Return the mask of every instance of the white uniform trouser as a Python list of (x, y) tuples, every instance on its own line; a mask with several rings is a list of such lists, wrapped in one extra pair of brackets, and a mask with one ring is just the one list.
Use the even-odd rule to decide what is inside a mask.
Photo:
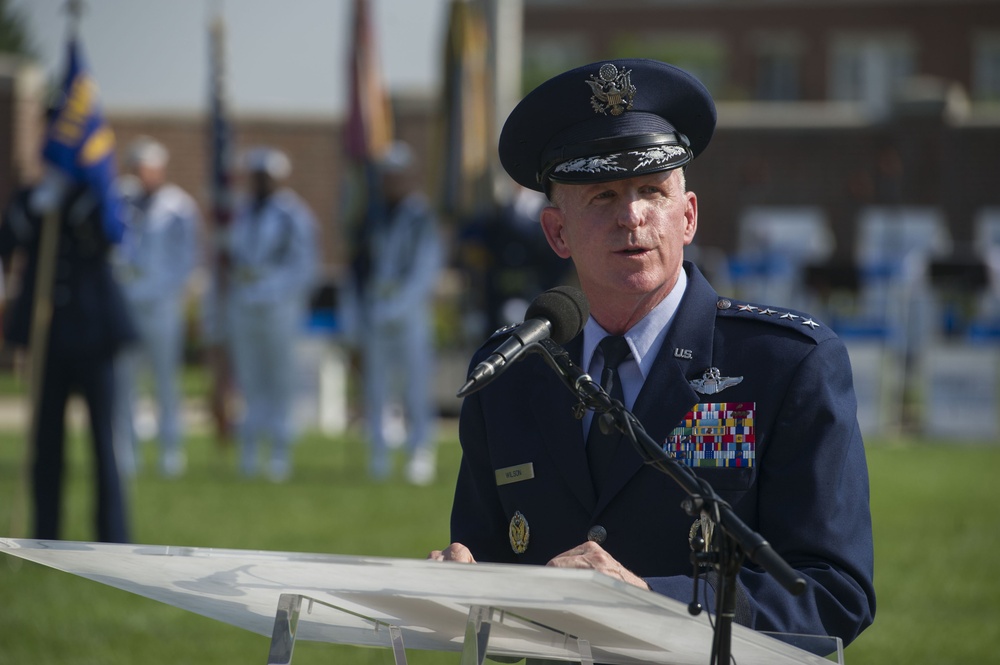
[(287, 465), (289, 452), (288, 448), (293, 436), (293, 427), (291, 422), (294, 384), (294, 352), (301, 314), (301, 306), (294, 299), (280, 303), (253, 304), (229, 302), (228, 331), (236, 381), (245, 403), (238, 433), (241, 449), (241, 468), (245, 474), (255, 474), (257, 466), (258, 443), (264, 438), (271, 442), (270, 459), (272, 465)]
[(426, 449), (433, 444), (433, 349), (429, 322), (423, 314), (411, 316), (405, 321), (387, 325), (373, 326), (364, 330), (362, 342), (364, 360), (366, 419), (371, 445), (372, 465), (376, 467), (385, 464), (386, 455), (385, 416), (392, 394), (400, 395), (406, 421), (406, 446), (411, 455), (417, 450)]
[(152, 301), (130, 303), (130, 311), (139, 334), (139, 343), (121, 352), (116, 360), (116, 420), (115, 429), (116, 453), (121, 453), (123, 470), (134, 470), (136, 449), (138, 438), (135, 428), (135, 412), (139, 389), (139, 378), (143, 369), (148, 368), (152, 376), (157, 415), (157, 434), (163, 455), (180, 450), (182, 433), (179, 392), (177, 377), (181, 361), (183, 337), (183, 323), (180, 299), (169, 298)]

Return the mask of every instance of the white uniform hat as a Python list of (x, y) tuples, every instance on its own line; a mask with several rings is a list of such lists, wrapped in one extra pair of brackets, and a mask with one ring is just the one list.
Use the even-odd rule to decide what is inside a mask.
[(398, 173), (406, 171), (413, 165), (415, 158), (414, 152), (411, 146), (407, 142), (397, 140), (392, 142), (389, 146), (386, 151), (378, 161), (378, 165), (382, 172), (387, 173)]
[(288, 177), (291, 171), (291, 163), (285, 152), (269, 147), (256, 147), (248, 150), (244, 155), (243, 162), (245, 170), (249, 172), (261, 172), (266, 173), (276, 180), (282, 180)]
[(163, 144), (147, 136), (140, 136), (130, 143), (127, 157), (129, 167), (134, 168), (141, 165), (159, 168), (165, 167), (169, 159), (169, 153)]

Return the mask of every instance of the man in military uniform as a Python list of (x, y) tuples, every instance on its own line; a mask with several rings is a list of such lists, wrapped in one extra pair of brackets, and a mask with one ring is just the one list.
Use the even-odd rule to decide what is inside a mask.
[(292, 412), (294, 391), (295, 341), (303, 329), (309, 297), (317, 273), (318, 255), (315, 218), (305, 202), (283, 183), (291, 173), (291, 163), (284, 153), (274, 148), (260, 147), (246, 152), (243, 165), (249, 181), (249, 197), (238, 206), (232, 226), (226, 232), (225, 245), (229, 266), (225, 304), (225, 335), (232, 358), (237, 386), (243, 397), (244, 407), (238, 427), (241, 472), (248, 477), (257, 475), (259, 467), (259, 444), (265, 441), (270, 445), (266, 471), (269, 480), (280, 482), (286, 480), (291, 472), (290, 446), (294, 435)]
[(128, 215), (123, 239), (114, 255), (116, 272), (140, 335), (140, 343), (134, 350), (122, 354), (117, 364), (118, 391), (116, 442), (123, 469), (134, 471), (137, 439), (135, 415), (140, 367), (147, 366), (152, 376), (157, 408), (157, 431), (160, 448), (160, 472), (167, 477), (179, 476), (186, 466), (183, 450), (178, 376), (183, 348), (183, 309), (186, 284), (197, 259), (198, 209), (192, 198), (178, 186), (166, 181), (166, 168), (169, 155), (164, 145), (148, 137), (139, 137), (129, 146), (128, 161), (132, 173), (122, 178), (120, 186), (127, 203)]
[(509, 324), (522, 320), (530, 300), (539, 293), (571, 279), (571, 263), (551, 252), (538, 221), (540, 211), (546, 203), (545, 196), (539, 192), (517, 185), (509, 200), (489, 211), (475, 217), (464, 230), (460, 239), (463, 259), (473, 278), (479, 284), (483, 300), (482, 305), (487, 333)]
[(129, 536), (126, 503), (113, 445), (114, 355), (137, 338), (124, 300), (107, 258), (111, 244), (99, 200), (92, 189), (64, 180), (46, 179), (43, 186), (20, 191), (6, 210), (0, 230), (0, 256), (7, 267), (15, 251), (23, 252), (27, 258), (21, 278), (21, 289), (4, 317), (4, 338), (17, 347), (28, 347), (31, 334), (42, 226), (47, 220), (43, 211), (58, 204), (60, 226), (51, 299), (52, 312), (35, 420), (31, 477), (34, 509), (34, 538), (57, 539), (60, 535), (67, 403), (72, 393), (80, 394), (86, 403), (94, 454), (96, 501), (95, 516), (97, 541), (128, 542)]
[(384, 480), (392, 472), (386, 430), (388, 410), (394, 399), (401, 403), (405, 418), (406, 478), (415, 485), (428, 485), (436, 477), (436, 442), (434, 438), (432, 300), (443, 260), (443, 249), (435, 216), (426, 198), (416, 185), (417, 164), (410, 144), (396, 141), (378, 163), (385, 211), (379, 218), (365, 219), (352, 268), (352, 287), (348, 289), (344, 308), (362, 350), (366, 423), (369, 442), (369, 472), (375, 480)]
[[(548, 194), (551, 205), (541, 212), (541, 222), (550, 246), (558, 256), (572, 258), (592, 314), (580, 334), (565, 346), (575, 363), (597, 378), (609, 364), (610, 388), (666, 451), (712, 485), (749, 527), (760, 533), (806, 582), (806, 591), (794, 597), (770, 575), (748, 561), (740, 569), (736, 586), (736, 621), (759, 630), (837, 636), (850, 643), (874, 618), (873, 552), (866, 462), (847, 352), (833, 332), (807, 314), (780, 307), (739, 302), (718, 296), (696, 267), (683, 259), (683, 248), (693, 241), (698, 223), (698, 198), (686, 188), (684, 168), (706, 148), (715, 128), (715, 106), (708, 92), (693, 76), (671, 65), (649, 60), (618, 60), (579, 67), (545, 82), (522, 100), (507, 120), (500, 139), (500, 160), (514, 181)], [(531, 355), (464, 401), (459, 430), (463, 452), (452, 514), (452, 544), (431, 559), (541, 564), (594, 570), (686, 602), (692, 600), (691, 518), (679, 507), (685, 494), (671, 478), (645, 463), (626, 439), (590, 429), (592, 417), (574, 418), (575, 397), (541, 358)], [(484, 359), (504, 337), (499, 334), (475, 354), (474, 364)], [(715, 581), (711, 577), (706, 606), (714, 607)]]

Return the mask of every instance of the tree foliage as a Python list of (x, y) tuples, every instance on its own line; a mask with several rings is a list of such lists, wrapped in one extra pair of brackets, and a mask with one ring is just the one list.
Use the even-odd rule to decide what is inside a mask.
[(9, 0), (0, 0), (0, 53), (11, 53), (25, 55), (33, 55), (34, 51), (28, 31), (25, 20), (19, 11), (11, 6)]

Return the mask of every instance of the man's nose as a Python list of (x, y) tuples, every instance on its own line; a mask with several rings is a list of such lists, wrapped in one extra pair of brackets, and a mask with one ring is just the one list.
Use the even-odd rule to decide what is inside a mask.
[(636, 228), (642, 224), (643, 214), (643, 202), (638, 196), (632, 196), (628, 197), (623, 197), (621, 208), (618, 215), (618, 224), (623, 227), (631, 230)]

